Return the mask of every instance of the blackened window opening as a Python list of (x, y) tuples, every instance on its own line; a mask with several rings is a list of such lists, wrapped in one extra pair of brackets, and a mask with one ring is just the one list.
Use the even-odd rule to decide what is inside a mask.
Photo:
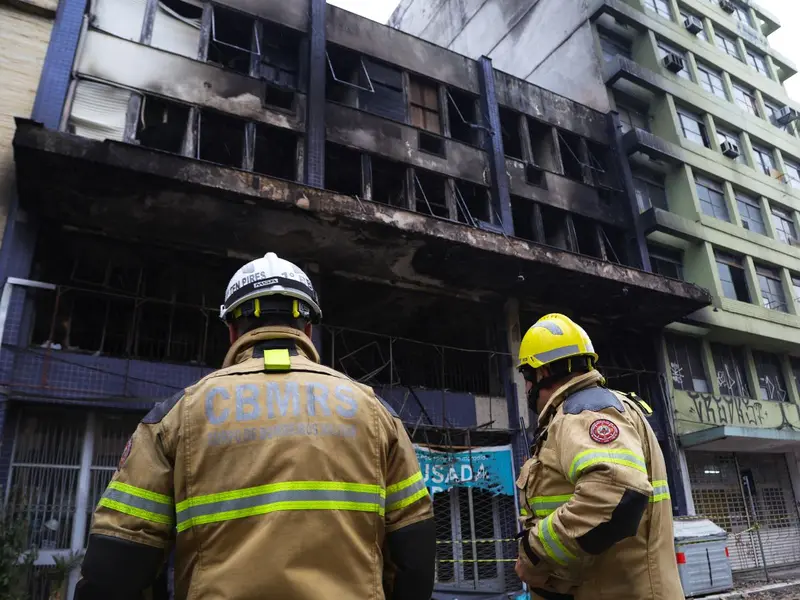
[(208, 61), (233, 71), (247, 75), (250, 73), (252, 55), (257, 45), (253, 18), (236, 11), (214, 6), (212, 17), (212, 32), (208, 50)]
[(490, 201), (487, 188), (463, 181), (456, 181), (456, 195), (457, 215), (458, 221), (473, 225), (475, 220), (490, 222)]
[(501, 129), (505, 155), (519, 160), (523, 160), (523, 155), (520, 132), (519, 121), (519, 115), (515, 112), (507, 108), (499, 107)]
[(564, 131), (559, 131), (559, 149), (565, 176), (572, 179), (580, 181), (584, 180), (584, 171), (581, 156), (582, 155), (581, 148), (580, 139), (577, 135)]
[(201, 19), (203, 10), (201, 6), (179, 0), (159, 0), (159, 4), (167, 8), (179, 16), (186, 19), (195, 20)]
[(245, 124), (243, 120), (211, 111), (203, 111), (200, 116), (199, 139), (198, 155), (200, 159), (231, 167), (242, 168), (245, 142)]
[(300, 48), (302, 36), (290, 29), (272, 23), (264, 22), (262, 26), (262, 33), (259, 39), (261, 54), (261, 63), (260, 74), (263, 79), (280, 88), (285, 88), (289, 90), (295, 90), (298, 86), (297, 76), (298, 72)]
[(142, 105), (137, 127), (136, 138), (142, 146), (177, 154), (181, 152), (184, 139), (186, 134), (190, 107), (153, 96), (145, 95), (142, 100)]
[(478, 141), (479, 131), (473, 124), (477, 124), (476, 109), (476, 98), (470, 95), (452, 88), (448, 88), (448, 114), (451, 136), (452, 139), (468, 144), (477, 145)]
[(630, 265), (630, 256), (628, 240), (624, 231), (621, 229), (606, 225), (603, 225), (600, 231), (602, 241), (605, 247), (606, 255), (606, 260), (619, 264)]
[(418, 149), (424, 152), (443, 157), (446, 157), (445, 143), (445, 139), (436, 135), (425, 133), (419, 130), (418, 135)]
[(325, 183), (327, 189), (343, 194), (353, 196), (362, 196), (362, 188), (361, 156), (359, 152), (343, 146), (328, 142), (326, 146), (325, 165)]
[(296, 179), (297, 135), (289, 130), (257, 124), (254, 154), (253, 171), (259, 173), (292, 181)]
[(553, 143), (553, 130), (551, 126), (534, 119), (528, 118), (528, 124), (530, 140), (533, 154), (533, 163), (541, 168), (553, 169), (553, 156), (554, 152)]
[(573, 214), (572, 219), (574, 224), (579, 253), (597, 258), (603, 258), (603, 249), (601, 246), (600, 238), (597, 224), (589, 219)]
[(378, 202), (392, 206), (406, 208), (407, 204), (405, 187), (407, 167), (400, 163), (393, 162), (373, 155), (371, 159), (372, 173), (372, 200)]
[(417, 187), (416, 192), (416, 211), (420, 213), (445, 218), (449, 218), (449, 212), (446, 199), (446, 178), (429, 172), (417, 169), (415, 172), (415, 179)]
[(535, 226), (534, 220), (536, 216), (534, 211), (535, 203), (529, 199), (517, 196), (511, 196), (511, 205), (515, 236), (535, 243), (536, 239)]
[(545, 237), (545, 244), (563, 249), (568, 249), (569, 245), (569, 237), (566, 220), (567, 213), (561, 210), (543, 204), (541, 208)]
[(590, 141), (587, 141), (589, 164), (589, 169), (592, 175), (593, 183), (597, 186), (612, 188), (619, 188), (616, 173), (613, 167), (613, 162), (610, 147)]

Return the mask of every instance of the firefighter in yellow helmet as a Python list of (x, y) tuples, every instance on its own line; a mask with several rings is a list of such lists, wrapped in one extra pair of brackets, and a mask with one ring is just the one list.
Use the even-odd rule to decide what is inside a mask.
[(564, 314), (546, 314), (526, 332), (521, 343), (518, 367), (525, 379), (529, 405), (540, 416), (531, 458), (523, 465), (517, 484), (523, 508), (523, 523), (516, 572), (528, 584), (533, 598), (588, 600), (615, 599), (636, 600), (683, 600), (674, 549), (672, 513), (664, 458), (646, 416), (653, 411), (637, 396), (607, 389), (602, 375), (594, 368), (598, 357), (586, 332)]
[(175, 598), (245, 600), (272, 598), (284, 600), (316, 600), (322, 597), (340, 600), (429, 600), (433, 589), (435, 540), (432, 506), (412, 445), (397, 414), (369, 388), (322, 364), (311, 339), (312, 326), (322, 315), (312, 283), (299, 267), (270, 253), (241, 267), (230, 281), (220, 315), (228, 325), (232, 344), (221, 369), (157, 405), (142, 421), (126, 446), (119, 467), (96, 508), (76, 600), (138, 600), (162, 568), (167, 554), (174, 548)]

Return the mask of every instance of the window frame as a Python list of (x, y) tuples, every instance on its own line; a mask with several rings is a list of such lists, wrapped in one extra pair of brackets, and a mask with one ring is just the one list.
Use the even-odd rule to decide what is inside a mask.
[[(645, 5), (646, 9), (656, 13), (658, 15), (669, 20), (673, 20), (672, 14), (668, 0), (645, 0)], [(662, 11), (666, 11), (665, 15)]]
[[(705, 91), (719, 98), (730, 101), (724, 82), (724, 79), (721, 71), (717, 71), (705, 63), (698, 61), (697, 66), (700, 77), (699, 84)], [(716, 88), (714, 84), (718, 79), (720, 93), (715, 92)], [(705, 84), (709, 84), (707, 88)]]
[(675, 267), (676, 276), (665, 274), (659, 271), (654, 266), (653, 271), (663, 276), (685, 281), (683, 270), (683, 260), (684, 256), (682, 251), (656, 245), (648, 244), (647, 249), (653, 266), (657, 262), (672, 265)]
[(780, 271), (768, 266), (756, 263), (756, 273), (759, 285), (759, 290), (761, 301), (761, 306), (770, 310), (776, 310), (780, 312), (788, 312), (788, 308), (786, 296), (782, 283), (780, 275)]
[[(752, 303), (752, 293), (748, 284), (747, 279), (744, 257), (740, 257), (723, 251), (716, 250), (714, 254), (718, 274), (721, 284), (724, 298), (741, 302)], [(743, 287), (741, 291), (745, 293), (745, 298), (740, 298), (736, 283), (733, 277), (732, 267), (741, 271), (742, 281)], [(726, 268), (731, 276), (730, 280), (723, 278), (722, 266)], [(733, 292), (733, 296), (729, 295), (726, 290), (726, 283), (729, 284)]]
[[(411, 75), (409, 79), (408, 105), (409, 115), (409, 121), (412, 126), (425, 131), (438, 135), (443, 135), (442, 128), (442, 115), (439, 88), (438, 84), (431, 80)], [(414, 124), (414, 109), (417, 109), (423, 117), (423, 125)], [(435, 102), (436, 109), (425, 103), (429, 100), (426, 92), (433, 91), (433, 98)], [(436, 129), (428, 127), (430, 118), (435, 118), (436, 123)], [(415, 101), (415, 85), (420, 99)]]
[[(702, 341), (696, 338), (666, 333), (664, 339), (667, 351), (667, 358), (670, 370), (670, 380), (674, 388), (684, 391), (707, 393), (711, 392), (711, 385), (703, 358)], [(701, 373), (695, 373), (693, 366), (699, 367)], [(688, 368), (688, 378), (684, 377), (683, 371)], [(689, 386), (684, 385), (684, 381), (689, 381)], [(692, 357), (691, 352), (696, 352), (696, 356)], [(680, 359), (684, 357), (684, 363)], [(676, 380), (676, 376), (681, 378)]]
[[(695, 186), (701, 206), (701, 210), (704, 215), (725, 221), (730, 223), (730, 213), (725, 196), (724, 185), (718, 183), (710, 179), (697, 175), (695, 177)], [(721, 217), (716, 209), (719, 208), (713, 202), (708, 199), (704, 199), (701, 194), (699, 188), (707, 189), (709, 198), (712, 197), (711, 192), (718, 194), (721, 198), (721, 208), (724, 208), (724, 218)], [(711, 213), (709, 214), (705, 209), (706, 204), (711, 206)]]
[[(724, 33), (718, 29), (715, 29), (716, 46), (726, 54), (742, 62), (742, 59), (738, 44), (735, 37), (726, 33)], [(730, 49), (735, 50), (735, 53), (731, 53)]]
[[(720, 394), (724, 396), (748, 398), (753, 398), (747, 374), (747, 358), (742, 348), (720, 343), (711, 343), (712, 361), (714, 365), (716, 379), (720, 385)], [(734, 367), (735, 371), (733, 377), (728, 369), (729, 364)], [(724, 393), (723, 390), (737, 391), (740, 393)], [(720, 366), (726, 366), (725, 371), (720, 371)], [(728, 381), (728, 385), (723, 385), (724, 381)], [(727, 375), (727, 380), (723, 379)]]
[(747, 64), (759, 73), (771, 79), (766, 56), (758, 51), (748, 46), (746, 47), (746, 60)]
[(768, 176), (772, 178), (772, 172), (777, 170), (775, 162), (775, 158), (773, 152), (768, 148), (752, 142), (752, 146), (755, 162), (754, 167)]
[(794, 188), (800, 189), (800, 163), (791, 159), (787, 159), (784, 154), (784, 163), (787, 169), (786, 178), (788, 179), (788, 183)]
[[(763, 235), (767, 235), (767, 230), (766, 223), (763, 217), (759, 200), (741, 192), (736, 192), (735, 196), (737, 204), (737, 208), (744, 228), (750, 231)], [(760, 230), (752, 228), (750, 224), (755, 221), (760, 227)], [(757, 221), (751, 217), (754, 212), (758, 217)], [(744, 226), (745, 222), (749, 224), (746, 228)], [(742, 206), (747, 208), (743, 211)]]
[(732, 82), (733, 100), (736, 105), (749, 114), (761, 118), (761, 116), (754, 88), (748, 88), (738, 82)]
[[(689, 141), (702, 145), (707, 148), (711, 147), (705, 123), (703, 117), (679, 106), (677, 109), (679, 123), (683, 137)], [(697, 131), (687, 128), (686, 121), (697, 124)], [(688, 130), (693, 136), (686, 135)], [(699, 142), (694, 136), (700, 138)]]
[[(764, 401), (781, 402), (787, 402), (791, 401), (788, 393), (787, 384), (783, 371), (780, 358), (777, 354), (756, 350), (752, 351), (754, 365), (756, 370), (757, 384), (759, 388), (759, 398)], [(783, 393), (783, 397), (775, 398), (770, 396), (768, 379), (772, 376), (777, 376), (778, 380), (773, 388)], [(767, 374), (763, 371), (764, 366), (770, 368), (774, 373)], [(767, 381), (762, 387), (762, 379)]]
[(792, 243), (798, 239), (797, 232), (793, 219), (792, 212), (783, 209), (772, 205), (770, 208), (774, 226), (776, 231), (777, 239), (788, 244)]

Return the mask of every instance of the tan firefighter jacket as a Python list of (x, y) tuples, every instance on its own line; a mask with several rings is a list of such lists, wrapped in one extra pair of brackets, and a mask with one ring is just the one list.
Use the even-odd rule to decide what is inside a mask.
[(255, 330), (236, 341), (220, 369), (154, 409), (138, 427), (96, 511), (90, 533), (116, 537), (169, 550), (174, 542), (176, 599), (231, 600), (281, 599), (286, 600), (359, 600), (384, 598), (384, 540), (387, 533), (432, 517), (432, 507), (412, 445), (400, 422), (369, 388), (332, 369), (320, 365), (317, 352), (305, 334), (289, 328), (272, 327)]
[(641, 401), (602, 387), (602, 376), (595, 370), (569, 382), (555, 393), (542, 412), (532, 456), (524, 465), (517, 481), (523, 512), (523, 524), (527, 532), (520, 541), (519, 556), (534, 598), (560, 598), (554, 591), (579, 600), (676, 600), (684, 598), (677, 569), (673, 538), (673, 523), (665, 462), (654, 433), (643, 415), (650, 408)]

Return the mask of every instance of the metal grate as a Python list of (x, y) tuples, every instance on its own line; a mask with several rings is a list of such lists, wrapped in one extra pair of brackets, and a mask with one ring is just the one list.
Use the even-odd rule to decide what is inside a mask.
[(697, 514), (708, 517), (729, 533), (728, 544), (732, 566), (736, 571), (789, 564), (800, 561), (800, 521), (785, 459), (782, 455), (762, 454), (748, 454), (726, 455), (698, 452), (687, 453), (693, 497)]

